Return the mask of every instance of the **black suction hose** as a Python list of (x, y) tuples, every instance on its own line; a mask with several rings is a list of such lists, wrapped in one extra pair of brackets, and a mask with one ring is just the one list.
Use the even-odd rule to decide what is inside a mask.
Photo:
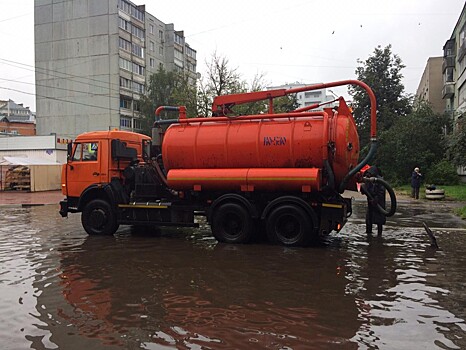
[[(373, 177), (369, 178), (363, 178), (364, 182), (380, 183), (387, 191), (389, 193), (390, 199), (390, 210), (387, 211), (387, 210), (383, 208), (380, 204), (377, 204), (376, 209), (382, 214), (387, 217), (389, 217), (393, 216), (396, 211), (397, 202), (396, 197), (394, 191), (386, 181), (379, 177)], [(369, 199), (373, 199), (373, 198), (369, 193), (365, 192), (364, 193)]]
[(345, 191), (348, 181), (367, 164), (372, 160), (376, 153), (377, 147), (377, 142), (374, 138), (372, 141), (371, 139), (371, 145), (368, 153), (364, 159), (352, 169), (351, 170), (344, 178), (340, 184), (339, 189), (338, 187), (339, 193), (343, 193)]

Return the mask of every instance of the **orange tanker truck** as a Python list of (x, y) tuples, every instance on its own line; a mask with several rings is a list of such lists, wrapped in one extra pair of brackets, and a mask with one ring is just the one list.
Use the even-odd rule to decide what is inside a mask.
[[(374, 94), (366, 84), (355, 79), (291, 89), (284, 89), (220, 96), (213, 99), (213, 117), (187, 118), (185, 107), (162, 106), (157, 109), (151, 138), (141, 134), (117, 130), (89, 132), (78, 136), (68, 148), (68, 160), (62, 170), (62, 191), (66, 198), (60, 202), (60, 214), (65, 217), (70, 213), (82, 212), (81, 220), (85, 231), (91, 235), (111, 235), (123, 224), (142, 226), (197, 226), (194, 216), (205, 215), (215, 237), (219, 242), (234, 243), (247, 243), (265, 230), (268, 241), (289, 246), (304, 246), (333, 231), (340, 232), (352, 212), (351, 199), (341, 197), (345, 190), (356, 190), (356, 180), (361, 178), (360, 171), (374, 156), (376, 149), (376, 103)], [(274, 98), (300, 92), (345, 85), (350, 84), (366, 89), (371, 102), (371, 145), (367, 156), (359, 163), (359, 137), (352, 113), (342, 97), (335, 101), (339, 105), (319, 111), (310, 111), (320, 106), (314, 105), (282, 113), (274, 113)], [(231, 116), (234, 105), (268, 100), (268, 112), (264, 114)], [(383, 179), (371, 178), (364, 181), (381, 181), (391, 196), (390, 212), (380, 208), (387, 216), (393, 215), (396, 205), (394, 192)], [(178, 112), (177, 119), (159, 120), (161, 111)]]

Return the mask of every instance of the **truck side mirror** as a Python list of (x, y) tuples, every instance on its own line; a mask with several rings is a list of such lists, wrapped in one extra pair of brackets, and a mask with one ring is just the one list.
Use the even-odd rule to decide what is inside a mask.
[(71, 142), (67, 144), (67, 161), (70, 161), (72, 157), (72, 153), (73, 143)]

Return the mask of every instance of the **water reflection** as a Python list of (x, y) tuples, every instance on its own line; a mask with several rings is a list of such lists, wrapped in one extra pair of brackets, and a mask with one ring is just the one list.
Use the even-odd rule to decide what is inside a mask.
[(345, 294), (346, 279), (340, 268), (346, 263), (344, 254), (334, 249), (292, 250), (270, 246), (239, 245), (218, 245), (212, 242), (194, 246), (189, 240), (164, 237), (153, 239), (134, 237), (110, 241), (105, 238), (87, 237), (78, 251), (62, 251), (61, 261), (63, 294), (73, 308), (70, 314), (64, 313), (60, 315), (75, 326), (81, 335), (100, 338), (105, 344), (125, 345), (129, 342), (140, 342), (142, 347), (148, 347), (150, 343), (175, 347), (238, 348), (263, 347), (282, 348), (314, 347), (330, 343), (343, 348), (357, 348), (347, 340), (355, 333), (359, 326), (354, 298)]
[[(444, 251), (437, 251), (424, 242), (421, 230), (403, 228), (395, 231), (387, 230), (383, 237), (369, 237), (366, 244), (361, 244), (362, 237), (357, 245), (351, 243), (349, 247), (352, 255), (353, 278), (359, 282), (358, 288), (351, 291), (355, 293), (359, 311), (359, 317), (363, 324), (353, 339), (359, 343), (363, 348), (378, 349), (417, 349), (438, 347), (444, 349), (461, 349), (465, 347), (464, 314), (459, 317), (454, 313), (458, 308), (444, 308), (439, 305), (444, 298), (451, 300), (452, 286), (447, 282), (448, 276), (438, 274), (437, 268), (450, 258), (445, 255), (449, 247), (441, 235), (441, 246), (445, 243)], [(461, 299), (466, 302), (464, 294)]]
[(417, 212), (402, 204), (398, 217), (388, 225), (382, 237), (366, 237), (364, 223), (364, 206), (357, 203), (350, 223), (340, 235), (330, 237), (325, 246), (307, 249), (289, 249), (266, 245), (218, 245), (209, 235), (208, 227), (203, 222), (199, 230), (173, 229), (139, 235), (122, 229), (116, 237), (88, 237), (82, 231), (78, 215), (65, 221), (57, 215), (54, 207), (39, 207), (19, 209), (0, 209), (0, 222), (9, 224), (0, 226), (0, 285), (2, 317), (0, 332), (3, 348), (14, 349), (193, 349), (247, 348), (300, 349), (420, 349), (466, 349), (466, 315), (464, 233), (447, 228), (466, 226), (444, 211), (439, 211), (428, 224), (433, 227), (448, 227), (435, 230), (441, 250), (432, 249), (421, 225), (429, 216), (428, 210)]

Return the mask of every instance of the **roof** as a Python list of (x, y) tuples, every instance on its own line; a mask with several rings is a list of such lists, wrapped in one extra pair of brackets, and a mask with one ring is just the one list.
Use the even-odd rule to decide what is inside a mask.
[(0, 165), (61, 165), (61, 164), (51, 160), (43, 158), (14, 157), (10, 157), (6, 156), (1, 160), (0, 161)]

